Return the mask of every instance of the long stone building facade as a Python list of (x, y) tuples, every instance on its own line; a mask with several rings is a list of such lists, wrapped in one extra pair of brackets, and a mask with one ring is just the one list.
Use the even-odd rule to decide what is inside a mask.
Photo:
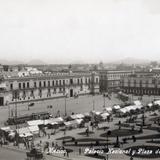
[(19, 77), (18, 75), (8, 75), (10, 74), (5, 75), (4, 72), (1, 76), (0, 81), (0, 105), (5, 105), (9, 103), (32, 100), (50, 99), (53, 98), (63, 97), (67, 96), (68, 97), (72, 97), (76, 95), (95, 94), (99, 93), (99, 76), (98, 74), (94, 72), (80, 73), (74, 73), (70, 72), (68, 73), (61, 73), (47, 74), (43, 74), (24, 76)]
[(124, 92), (128, 94), (141, 95), (160, 95), (160, 79), (159, 77), (151, 76), (144, 76), (136, 77), (133, 76), (129, 77), (125, 77), (121, 79), (121, 88), (123, 91)]

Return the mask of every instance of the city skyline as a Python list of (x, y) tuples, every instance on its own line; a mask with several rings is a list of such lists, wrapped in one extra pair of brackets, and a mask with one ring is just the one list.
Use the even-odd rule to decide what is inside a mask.
[(61, 0), (34, 1), (16, 0), (14, 2), (10, 0), (0, 1), (0, 35), (1, 33), (0, 41), (1, 45), (0, 50), (1, 55), (0, 59), (27, 62), (36, 59), (43, 61), (46, 63), (73, 63), (78, 62), (89, 63), (98, 63), (99, 61), (110, 62), (120, 60), (129, 57), (140, 59), (155, 60), (160, 60), (160, 48), (159, 44), (160, 38), (160, 24), (158, 20), (160, 17), (160, 2), (157, 0), (123, 0), (119, 1), (115, 0), (104, 1), (92, 0), (87, 0), (76, 1), (71, 0), (67, 1)]

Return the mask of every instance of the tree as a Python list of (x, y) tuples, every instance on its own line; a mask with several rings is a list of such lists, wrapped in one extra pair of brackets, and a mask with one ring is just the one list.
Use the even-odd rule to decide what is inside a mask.
[(154, 67), (157, 67), (158, 66), (158, 62), (156, 61), (151, 61), (150, 64), (151, 65)]

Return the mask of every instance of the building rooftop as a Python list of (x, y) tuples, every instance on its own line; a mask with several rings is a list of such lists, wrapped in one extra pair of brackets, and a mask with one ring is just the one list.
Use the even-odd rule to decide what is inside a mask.
[[(39, 77), (44, 78), (42, 77), (46, 78), (49, 77), (47, 78), (52, 77), (62, 77), (66, 78), (64, 77), (80, 76), (89, 76), (93, 73), (91, 72), (79, 72), (81, 73), (77, 72), (78, 73), (72, 72), (67, 72), (69, 73), (61, 72), (51, 73), (47, 73), (29, 74), (27, 75), (23, 74), (25, 75), (21, 74), (22, 75), (18, 74), (21, 72), (15, 71), (13, 72), (2, 72), (0, 76), (1, 78), (8, 79), (20, 79), (35, 78), (41, 78)], [(95, 74), (97, 74), (96, 72)]]

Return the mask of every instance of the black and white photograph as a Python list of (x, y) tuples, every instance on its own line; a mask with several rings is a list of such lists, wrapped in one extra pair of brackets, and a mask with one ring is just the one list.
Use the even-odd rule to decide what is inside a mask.
[(0, 160), (142, 160), (156, 160), (160, 159), (160, 0), (0, 0)]

